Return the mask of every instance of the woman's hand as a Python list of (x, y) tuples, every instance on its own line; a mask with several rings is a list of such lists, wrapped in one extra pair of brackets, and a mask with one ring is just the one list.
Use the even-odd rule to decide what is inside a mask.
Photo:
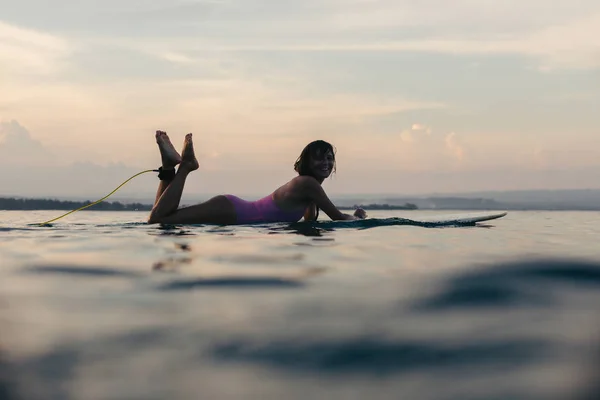
[(364, 219), (368, 216), (367, 215), (364, 209), (360, 208), (357, 208), (354, 213), (353, 215), (358, 218), (360, 219)]

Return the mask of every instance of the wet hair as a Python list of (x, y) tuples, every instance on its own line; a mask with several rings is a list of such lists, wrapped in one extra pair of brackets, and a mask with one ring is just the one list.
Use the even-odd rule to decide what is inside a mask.
[[(335, 154), (336, 150), (331, 144), (322, 140), (317, 140), (308, 144), (303, 150), (294, 164), (294, 170), (300, 175), (314, 176), (310, 168), (310, 158), (322, 158), (329, 150), (333, 156), (334, 160), (332, 171), (332, 175), (336, 171)], [(315, 220), (317, 220), (319, 215), (319, 208), (316, 206), (316, 211)]]
[(310, 168), (310, 158), (322, 158), (329, 150), (333, 156), (334, 161), (332, 173), (336, 172), (335, 155), (336, 149), (329, 143), (322, 140), (317, 140), (308, 144), (303, 150), (294, 164), (294, 169), (299, 175), (304, 176), (302, 175), (314, 176)]

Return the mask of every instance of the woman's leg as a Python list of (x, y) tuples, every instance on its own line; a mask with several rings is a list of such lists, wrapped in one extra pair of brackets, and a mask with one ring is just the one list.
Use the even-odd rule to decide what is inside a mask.
[(154, 204), (156, 204), (164, 191), (174, 178), (175, 174), (175, 166), (181, 163), (181, 157), (172, 144), (166, 132), (162, 131), (156, 131), (156, 141), (158, 145), (161, 156), (162, 164), (161, 172), (159, 175), (160, 180)]
[(192, 138), (192, 134), (187, 134), (185, 139), (181, 157), (181, 164), (174, 178), (163, 191), (156, 202), (150, 214), (148, 222), (153, 223), (180, 224), (208, 223), (223, 224), (234, 224), (236, 220), (235, 210), (232, 203), (224, 196), (217, 196), (201, 204), (177, 210), (179, 205), (186, 179), (189, 173), (197, 169), (199, 165), (194, 153)]
[[(195, 157), (192, 139), (192, 133), (185, 136), (180, 165), (177, 172), (172, 180), (166, 186), (162, 181), (159, 185), (158, 191), (162, 191), (155, 203), (149, 217), (149, 222), (159, 222), (160, 219), (169, 215), (177, 210), (180, 202), (187, 175), (198, 168), (198, 162)], [(167, 140), (162, 140), (164, 145)], [(165, 135), (161, 135), (164, 139)]]
[(149, 220), (150, 223), (177, 224), (208, 224), (231, 225), (236, 224), (236, 212), (232, 203), (224, 195), (219, 195), (203, 203), (187, 207), (181, 208), (166, 216), (158, 218), (154, 220)]

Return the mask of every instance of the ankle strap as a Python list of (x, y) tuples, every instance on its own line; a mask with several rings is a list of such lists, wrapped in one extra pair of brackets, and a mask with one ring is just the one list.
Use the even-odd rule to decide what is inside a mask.
[(159, 167), (158, 170), (153, 170), (160, 173), (158, 175), (159, 180), (170, 180), (174, 179), (176, 173), (174, 168), (167, 169), (163, 169), (163, 167)]

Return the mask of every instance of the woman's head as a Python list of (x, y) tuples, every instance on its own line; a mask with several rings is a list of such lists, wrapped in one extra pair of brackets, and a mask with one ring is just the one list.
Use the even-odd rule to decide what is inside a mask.
[(331, 175), (335, 170), (335, 148), (330, 144), (322, 140), (318, 140), (310, 143), (304, 148), (301, 154), (296, 161), (294, 165), (294, 170), (300, 175), (305, 175), (312, 176), (318, 180), (323, 180)]

